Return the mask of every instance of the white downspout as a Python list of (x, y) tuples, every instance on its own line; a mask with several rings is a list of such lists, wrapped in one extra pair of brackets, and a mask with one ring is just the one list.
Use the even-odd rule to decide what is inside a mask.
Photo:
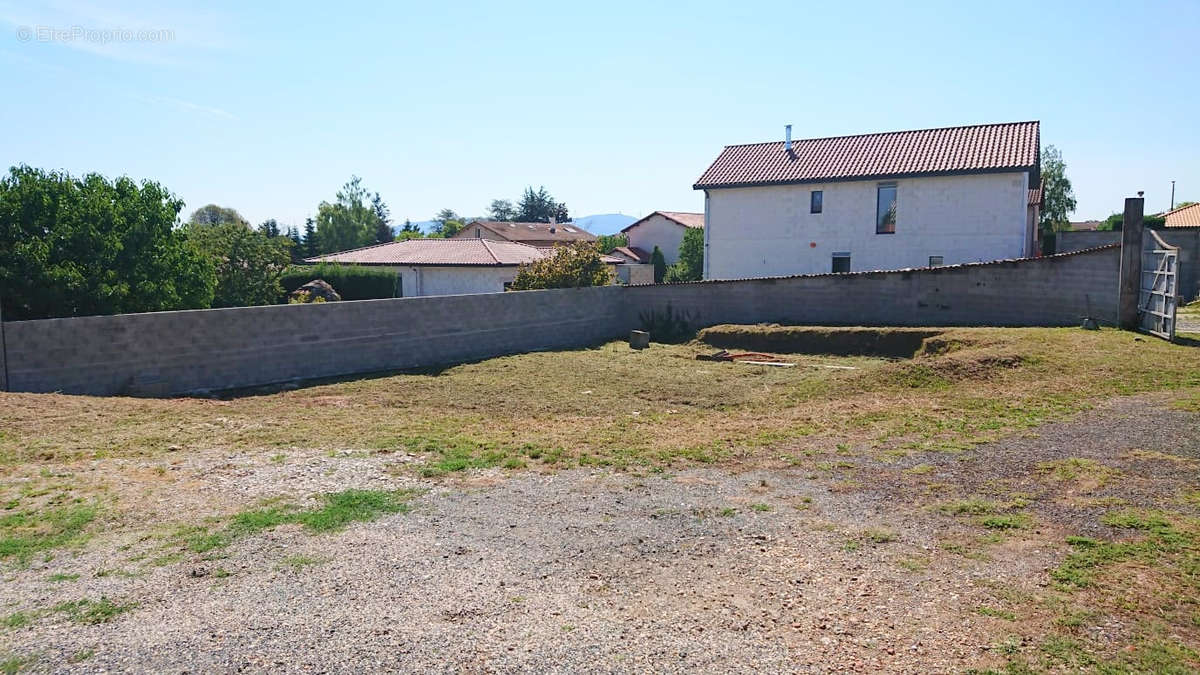
[(702, 279), (710, 279), (710, 207), (709, 191), (705, 189), (704, 224), (704, 239), (703, 252)]

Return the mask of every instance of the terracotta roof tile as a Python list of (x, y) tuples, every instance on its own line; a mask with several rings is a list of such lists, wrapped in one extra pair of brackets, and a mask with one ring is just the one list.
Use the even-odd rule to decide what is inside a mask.
[(616, 247), (612, 252), (625, 257), (634, 262), (639, 263), (650, 263), (651, 254), (638, 247), (621, 246), (623, 247)]
[(704, 213), (661, 211), (655, 211), (623, 228), (620, 232), (628, 232), (636, 226), (657, 215), (682, 225), (690, 228), (703, 229), (704, 225)]
[(1010, 170), (1037, 170), (1040, 151), (1039, 122), (1031, 121), (823, 138), (794, 140), (791, 153), (784, 151), (784, 141), (727, 146), (694, 185), (695, 189), (864, 179), (910, 175), (931, 175)]
[(351, 264), (380, 265), (439, 265), (446, 266), (469, 265), (481, 265), (502, 266), (531, 262), (544, 256), (544, 251), (535, 247), (515, 242), (478, 239), (439, 239), (429, 238), (387, 243), (310, 258), (306, 262), (333, 262)]
[(498, 234), (509, 241), (559, 241), (563, 242), (580, 241), (596, 241), (596, 236), (570, 222), (553, 224), (547, 223), (513, 222), (478, 220), (469, 223), (453, 238), (462, 238), (475, 237), (469, 230), (473, 226), (481, 226)]
[(1193, 227), (1200, 226), (1200, 203), (1197, 203), (1176, 209), (1164, 214), (1165, 224), (1166, 227)]

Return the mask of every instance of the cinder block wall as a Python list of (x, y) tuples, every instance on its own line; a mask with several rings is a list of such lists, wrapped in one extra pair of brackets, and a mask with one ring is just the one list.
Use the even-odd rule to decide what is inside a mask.
[(624, 331), (619, 286), (520, 293), (490, 294), (153, 313), (15, 322), (6, 324), (10, 385), (12, 391), (153, 395), (257, 385), (289, 380), (452, 363), (532, 350), (581, 346), (616, 337)]
[(5, 323), (9, 387), (13, 391), (153, 395), (242, 387), (300, 379), (446, 364), (541, 349), (578, 347), (618, 337), (639, 325), (642, 312), (671, 308), (688, 313), (694, 325), (767, 322), (846, 325), (960, 325), (1045, 326), (1076, 325), (1086, 313), (1108, 323), (1115, 322), (1120, 248), (1044, 258), (918, 270), (650, 286), (610, 287), (156, 313)]
[(905, 271), (709, 282), (680, 285), (631, 287), (627, 321), (635, 322), (639, 314), (648, 310), (682, 312), (696, 325), (767, 322), (822, 325), (964, 326), (1051, 326), (1078, 325), (1085, 314), (1111, 324), (1116, 322), (1120, 247), (1114, 247), (1095, 251), (1037, 259), (999, 262)]
[(1078, 252), (1082, 250), (1121, 243), (1121, 233), (1117, 231), (1092, 231), (1083, 230), (1059, 232), (1056, 236), (1056, 250), (1060, 253)]

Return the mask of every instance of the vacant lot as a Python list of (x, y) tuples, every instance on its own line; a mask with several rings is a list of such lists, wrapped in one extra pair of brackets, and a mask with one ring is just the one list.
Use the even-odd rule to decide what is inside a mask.
[(0, 394), (0, 565), (1, 666), (14, 670), (339, 670), (376, 665), (412, 670), (951, 670), (1192, 672), (1200, 661), (1200, 350), (1115, 331), (955, 329), (927, 338), (912, 358), (784, 354), (792, 369), (694, 360), (707, 345), (657, 345), (638, 353), (617, 342), (592, 349), (508, 357), (443, 369), (213, 399), (143, 400)]

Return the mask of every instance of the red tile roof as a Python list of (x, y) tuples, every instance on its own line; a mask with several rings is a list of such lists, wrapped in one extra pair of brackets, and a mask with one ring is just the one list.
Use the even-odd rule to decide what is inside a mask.
[(570, 222), (552, 224), (548, 223), (514, 222), (476, 220), (467, 224), (454, 238), (466, 238), (475, 236), (471, 228), (475, 226), (481, 226), (496, 233), (505, 239), (511, 241), (563, 242), (580, 241), (596, 241), (596, 236)]
[[(376, 265), (455, 266), (512, 266), (535, 261), (553, 254), (554, 247), (536, 247), (524, 243), (473, 238), (456, 239), (424, 238), (375, 245), (306, 259), (308, 263), (331, 262), (345, 264)], [(620, 264), (627, 261), (617, 257), (602, 255), (601, 259), (608, 264)]]
[(1200, 226), (1200, 203), (1196, 203), (1167, 212), (1164, 216), (1166, 227), (1193, 227)]
[(1102, 222), (1098, 220), (1089, 220), (1087, 221), (1073, 221), (1069, 222), (1069, 231), (1097, 231)]
[(623, 228), (620, 232), (627, 232), (642, 223), (655, 216), (661, 216), (680, 225), (691, 228), (703, 229), (704, 225), (704, 213), (661, 211), (655, 211)]
[(432, 265), (439, 266), (480, 265), (503, 266), (532, 262), (544, 256), (542, 249), (516, 242), (479, 239), (437, 239), (429, 238), (387, 243), (310, 258), (306, 262), (329, 262), (370, 265)]
[(1039, 122), (1030, 121), (799, 140), (793, 141), (791, 153), (784, 151), (784, 141), (727, 146), (693, 186), (698, 189), (866, 179), (903, 176), (936, 175), (1015, 170), (1037, 171), (1040, 151)]
[(649, 263), (651, 258), (651, 254), (643, 249), (637, 247), (623, 246), (621, 247), (616, 247), (613, 251), (614, 254), (618, 254), (627, 258), (631, 261), (637, 263)]

